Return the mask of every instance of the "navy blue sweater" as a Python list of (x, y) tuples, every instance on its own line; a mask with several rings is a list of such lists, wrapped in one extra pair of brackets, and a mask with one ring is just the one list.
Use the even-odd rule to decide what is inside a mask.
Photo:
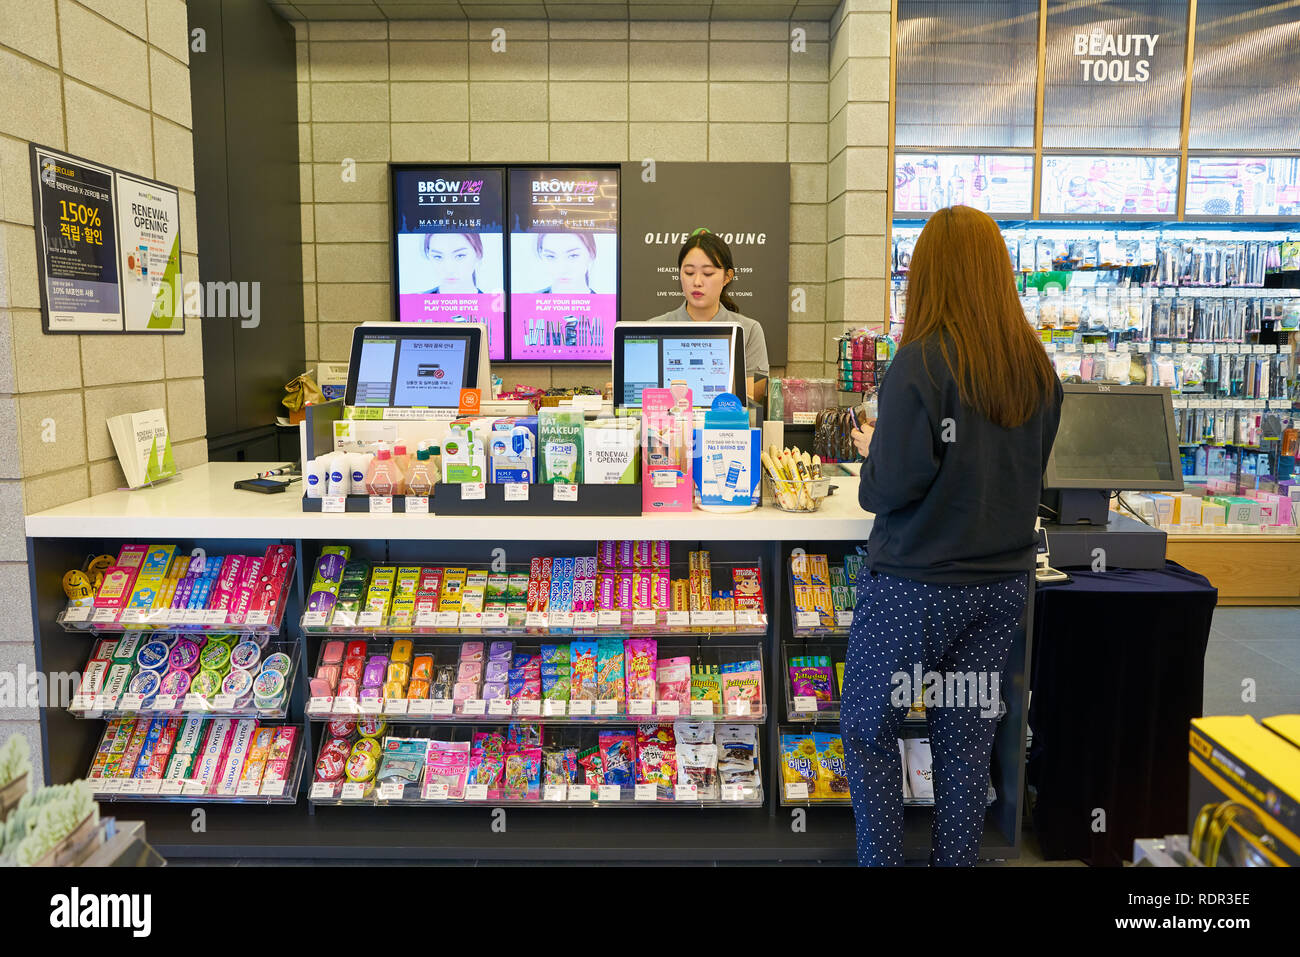
[(873, 571), (918, 581), (945, 584), (971, 584), (995, 581), (1031, 570), (1036, 552), (1035, 520), (1043, 473), (1058, 428), (1062, 391), (1058, 381), (1054, 397), (1020, 427), (1006, 430), (960, 401), (958, 386), (933, 337), (900, 348), (879, 389), (877, 426), (861, 471), (859, 497), (861, 506), (876, 515), (868, 543), (868, 565)]

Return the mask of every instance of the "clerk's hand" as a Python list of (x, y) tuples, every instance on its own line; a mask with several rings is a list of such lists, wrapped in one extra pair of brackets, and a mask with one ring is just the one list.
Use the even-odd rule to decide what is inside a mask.
[(849, 433), (855, 447), (862, 458), (866, 459), (872, 437), (874, 434), (874, 419), (872, 424), (867, 425), (860, 429), (855, 428)]

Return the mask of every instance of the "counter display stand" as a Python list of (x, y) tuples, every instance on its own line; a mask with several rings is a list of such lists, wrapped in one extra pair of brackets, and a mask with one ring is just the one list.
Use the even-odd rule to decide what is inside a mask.
[[(279, 859), (736, 861), (853, 860), (855, 843), (851, 812), (845, 807), (785, 806), (781, 798), (780, 733), (798, 720), (788, 696), (786, 653), (807, 643), (843, 643), (843, 638), (796, 636), (789, 604), (787, 561), (793, 549), (843, 555), (868, 537), (871, 517), (859, 511), (851, 486), (828, 498), (817, 514), (788, 514), (768, 506), (743, 516), (683, 515), (586, 518), (304, 514), (295, 498), (231, 492), (233, 482), (259, 467), (256, 463), (212, 463), (189, 471), (180, 492), (161, 488), (138, 493), (114, 492), (27, 517), (37, 668), (46, 673), (82, 669), (98, 634), (64, 630), (61, 576), (90, 555), (116, 550), (123, 542), (169, 542), (187, 550), (255, 551), (275, 542), (293, 544), (298, 558), (277, 644), (297, 647), (283, 722), (300, 730), (293, 771), (281, 806), (259, 795), (223, 800), (211, 796), (151, 795), (131, 812), (146, 820), (152, 840), (164, 856)], [(653, 634), (668, 648), (722, 663), (730, 655), (761, 660), (764, 671), (761, 711), (753, 715), (717, 714), (717, 725), (752, 723), (759, 728), (759, 786), (708, 799), (619, 791), (538, 794), (538, 800), (419, 793), (410, 787), (312, 794), (313, 767), (338, 704), (310, 700), (307, 681), (332, 635), (330, 623), (303, 625), (306, 588), (322, 545), (348, 544), (355, 555), (386, 564), (482, 565), (525, 561), (531, 555), (593, 554), (598, 539), (671, 540), (675, 553), (705, 548), (715, 562), (760, 566), (766, 616), (753, 621), (707, 622), (597, 623), (594, 630), (506, 628), (522, 648), (583, 636), (628, 637)], [(1023, 628), (1016, 640), (1002, 692), (1008, 709), (999, 727), (993, 769), (996, 800), (990, 809), (980, 854), (986, 859), (1018, 856), (1024, 769), (1027, 642)], [(380, 710), (403, 733), (456, 740), (513, 722), (537, 723), (560, 741), (582, 746), (602, 730), (670, 720), (656, 702), (606, 714), (520, 714), (520, 701), (504, 714), (412, 714), (411, 702), (380, 700)], [(82, 777), (90, 766), (105, 724), (63, 707), (41, 708), (44, 778), (55, 784)], [(464, 632), (459, 620), (426, 631), (394, 632), (385, 621), (363, 635), (379, 647), (405, 636), (420, 650), (448, 657), (466, 635), (484, 635), (482, 626)], [(909, 860), (927, 857), (932, 811), (908, 806), (905, 816), (905, 849)], [(196, 806), (208, 807), (208, 831), (195, 833), (190, 812)], [(119, 792), (112, 799), (142, 802), (142, 795)], [(425, 808), (417, 815), (396, 809), (409, 806)]]

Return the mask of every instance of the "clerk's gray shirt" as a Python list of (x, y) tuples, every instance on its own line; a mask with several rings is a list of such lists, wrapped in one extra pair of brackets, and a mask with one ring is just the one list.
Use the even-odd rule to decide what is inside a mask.
[[(769, 371), (768, 355), (763, 328), (756, 320), (728, 309), (720, 303), (717, 312), (709, 321), (714, 322), (734, 322), (742, 328), (745, 346), (745, 356), (746, 374), (756, 379), (768, 377)], [(680, 322), (693, 322), (684, 302), (676, 309), (648, 320), (653, 323)]]

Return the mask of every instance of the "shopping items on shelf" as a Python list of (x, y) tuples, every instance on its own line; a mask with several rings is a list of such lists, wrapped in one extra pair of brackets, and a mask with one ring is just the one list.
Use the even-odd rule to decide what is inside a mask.
[[(64, 577), (69, 603), (58, 619), (67, 630), (143, 630), (196, 631), (237, 627), (241, 631), (279, 632), (294, 568), (295, 552), (291, 545), (272, 544), (260, 555), (184, 555), (176, 546), (125, 544), (115, 559), (102, 555), (88, 563), (87, 568)], [(85, 596), (84, 580), (97, 580), (92, 596)]]
[(550, 721), (606, 722), (724, 716), (741, 721), (761, 720), (765, 713), (761, 648), (757, 645), (711, 643), (694, 647), (679, 640), (661, 643), (654, 638), (603, 637), (551, 643), (517, 643), (511, 640), (465, 641), (457, 645), (397, 639), (390, 644), (371, 641), (334, 639), (325, 641), (310, 685), (309, 716), (321, 718), (338, 715), (408, 716), (413, 721), (451, 720), (484, 715)]
[(758, 727), (682, 719), (670, 724), (640, 724), (617, 729), (576, 728), (515, 724), (502, 727), (460, 728), (431, 737), (376, 717), (331, 721), (314, 767), (310, 796), (316, 803), (458, 803), (462, 802), (591, 804), (598, 803), (686, 802), (708, 804), (758, 804), (763, 800)]
[(114, 638), (102, 638), (95, 643), (69, 710), (78, 717), (126, 716), (135, 712), (148, 714), (190, 712), (261, 717), (284, 717), (298, 657), (297, 643), (271, 643), (266, 635), (126, 633)]
[(260, 725), (256, 718), (127, 718), (108, 721), (86, 777), (97, 796), (166, 797), (195, 797), (207, 800), (295, 800), (297, 779), (301, 771), (298, 728), (286, 725)]
[(451, 629), (554, 631), (695, 626), (734, 630), (760, 630), (766, 624), (759, 565), (714, 565), (707, 550), (686, 552), (686, 567), (672, 565), (673, 548), (668, 541), (602, 541), (595, 555), (530, 558), (528, 565), (512, 565), (503, 571), (465, 566), (373, 565), (345, 545), (325, 547), (316, 563), (303, 620), (304, 630), (343, 633), (402, 633)]

